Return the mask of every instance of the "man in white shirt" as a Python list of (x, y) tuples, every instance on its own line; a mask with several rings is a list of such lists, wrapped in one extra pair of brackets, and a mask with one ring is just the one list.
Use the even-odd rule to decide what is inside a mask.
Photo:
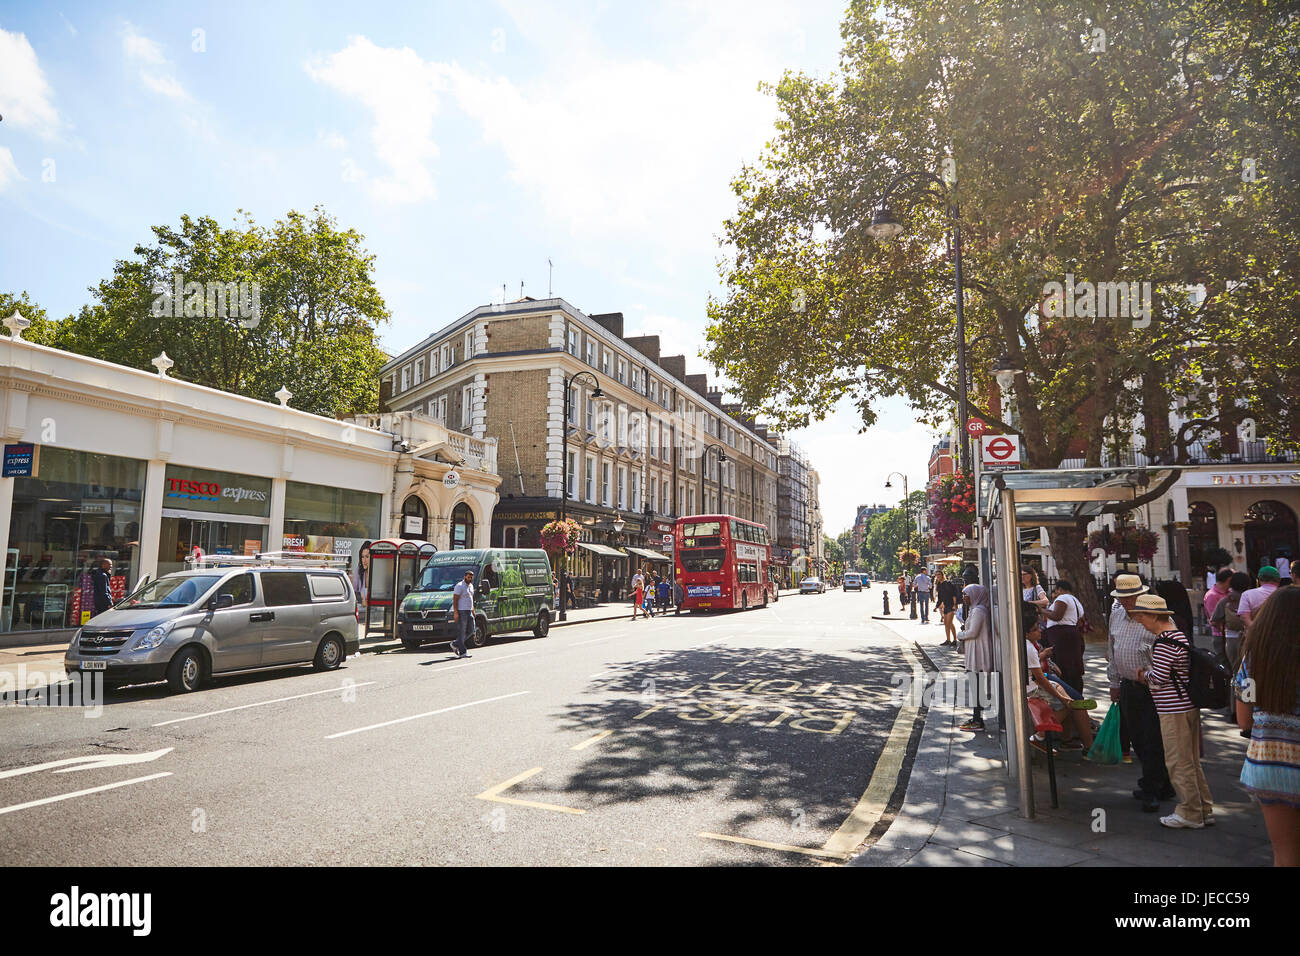
[(457, 627), (457, 636), (451, 647), (458, 658), (469, 658), (466, 648), (467, 639), (475, 626), (473, 610), (474, 594), (474, 571), (466, 571), (463, 580), (455, 585), (453, 592), (453, 621)]
[(1280, 585), (1284, 587), (1291, 585), (1291, 563), (1288, 556), (1284, 554), (1280, 554), (1276, 560), (1275, 566), (1279, 573), (1280, 577)]
[(932, 586), (932, 580), (923, 567), (914, 579), (913, 584), (915, 588), (919, 605), (921, 623), (927, 624)]

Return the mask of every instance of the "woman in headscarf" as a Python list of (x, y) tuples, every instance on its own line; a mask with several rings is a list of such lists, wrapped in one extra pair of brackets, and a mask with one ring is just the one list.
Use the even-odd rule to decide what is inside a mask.
[(987, 588), (976, 583), (966, 585), (962, 593), (970, 608), (963, 628), (957, 637), (963, 648), (971, 698), (977, 702), (973, 708), (973, 717), (959, 727), (965, 731), (984, 731), (984, 723), (980, 704), (979, 685), (982, 680), (987, 687), (990, 678), (986, 676), (994, 671), (993, 645), (990, 618), (991, 612)]

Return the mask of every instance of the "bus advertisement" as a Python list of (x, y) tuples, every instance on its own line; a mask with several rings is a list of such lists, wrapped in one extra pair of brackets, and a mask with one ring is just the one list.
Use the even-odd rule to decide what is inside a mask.
[(701, 515), (678, 518), (675, 525), (674, 546), (676, 570), (681, 579), (684, 593), (682, 604), (683, 609), (746, 609), (778, 600), (777, 585), (772, 576), (770, 538), (765, 525), (728, 515)]

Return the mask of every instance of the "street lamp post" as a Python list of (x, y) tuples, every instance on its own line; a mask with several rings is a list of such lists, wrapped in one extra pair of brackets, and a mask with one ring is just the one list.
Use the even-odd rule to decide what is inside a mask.
[(710, 449), (717, 449), (718, 453), (717, 457), (718, 469), (718, 512), (723, 514), (722, 509), (723, 486), (722, 479), (722, 464), (729, 461), (724, 448), (720, 443), (710, 443), (705, 446), (701, 456), (702, 461), (706, 458)]
[[(905, 550), (909, 546), (908, 542), (910, 538), (911, 529), (910, 518), (910, 497), (907, 476), (899, 472), (891, 472), (884, 487), (889, 488), (893, 487), (890, 480), (895, 474), (902, 478), (904, 489), (904, 503), (905, 525), (903, 546)], [(909, 586), (910, 598), (910, 619), (915, 620), (917, 616), (917, 611), (915, 590)]]
[[(562, 493), (559, 520), (563, 523), (567, 517), (568, 479), (569, 475), (567, 451), (568, 439), (568, 430), (571, 413), (571, 393), (573, 382), (584, 376), (589, 376), (595, 386), (591, 396), (594, 399), (604, 398), (604, 394), (594, 373), (584, 370), (576, 373), (565, 380), (564, 392), (565, 396), (565, 408), (563, 426), (562, 457)], [(560, 583), (559, 621), (567, 621), (568, 563), (566, 559), (564, 568), (561, 572)]]
[(933, 173), (902, 173), (894, 178), (885, 189), (867, 232), (879, 241), (891, 241), (903, 232), (904, 224), (893, 212), (888, 203), (892, 193), (898, 185), (907, 180), (921, 181), (937, 184), (947, 202), (946, 211), (950, 226), (954, 257), (954, 292), (956, 319), (960, 445), (962, 471), (969, 473), (971, 469), (971, 454), (966, 426), (968, 417), (968, 394), (966, 373), (967, 347), (965, 336), (962, 258), (962, 238), (960, 226), (960, 210), (952, 189), (944, 179)]

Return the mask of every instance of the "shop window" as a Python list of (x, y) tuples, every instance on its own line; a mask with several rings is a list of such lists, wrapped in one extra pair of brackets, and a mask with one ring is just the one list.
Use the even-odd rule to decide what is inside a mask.
[(402, 525), (400, 532), (402, 537), (415, 540), (427, 540), (429, 528), (427, 507), (418, 495), (410, 495), (405, 500), (402, 507)]
[(145, 462), (113, 456), (43, 446), (32, 477), (15, 477), (3, 585), (0, 595), (0, 631), (76, 627), (94, 614), (91, 568), (100, 567), (105, 559), (111, 561), (110, 594), (119, 601), (136, 581), (139, 569), (139, 545), (145, 471)]
[(472, 511), (466, 503), (462, 502), (453, 509), (451, 523), (451, 550), (474, 548), (474, 517)]
[(1193, 570), (1198, 579), (1209, 565), (1208, 554), (1219, 547), (1217, 520), (1217, 512), (1213, 505), (1203, 501), (1196, 501), (1189, 504), (1189, 557)]

